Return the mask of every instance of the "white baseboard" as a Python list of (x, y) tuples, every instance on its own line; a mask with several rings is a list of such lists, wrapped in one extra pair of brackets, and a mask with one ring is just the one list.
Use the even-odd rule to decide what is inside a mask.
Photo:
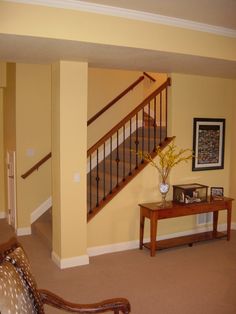
[[(31, 224), (35, 221), (43, 214), (52, 206), (52, 198), (50, 197), (37, 208), (31, 213)], [(17, 236), (20, 236), (31, 235), (32, 231), (31, 230), (31, 226), (29, 227), (21, 228), (17, 228), (16, 232)]]
[(64, 269), (78, 266), (87, 265), (89, 264), (89, 257), (88, 255), (84, 255), (70, 258), (62, 259), (54, 252), (52, 252), (51, 257), (54, 262), (60, 269)]
[[(111, 253), (128, 250), (135, 249), (139, 248), (139, 240), (133, 240), (135, 241), (131, 241), (114, 244), (101, 246), (93, 247), (87, 249), (88, 256), (90, 256), (90, 257), (104, 254)], [(181, 232), (158, 236), (158, 240), (162, 240), (183, 236), (188, 235), (195, 234), (212, 230), (212, 226), (207, 226), (203, 227), (199, 227), (194, 229)], [(226, 231), (227, 225), (225, 224), (227, 223), (218, 225), (218, 231)], [(236, 223), (231, 223), (231, 228), (232, 230), (236, 230)], [(144, 242), (149, 242), (151, 238), (146, 238), (145, 237)]]
[(5, 219), (7, 217), (6, 212), (0, 212), (0, 219)]
[(16, 232), (17, 236), (20, 236), (31, 235), (31, 227), (26, 227), (24, 228), (17, 228)]
[(31, 213), (31, 225), (34, 222), (49, 209), (52, 205), (52, 197), (50, 197), (38, 207)]
[(139, 242), (138, 240), (134, 240), (134, 241), (125, 242), (114, 244), (101, 246), (93, 247), (87, 249), (88, 256), (95, 256), (104, 254), (117, 252), (135, 249), (139, 247)]

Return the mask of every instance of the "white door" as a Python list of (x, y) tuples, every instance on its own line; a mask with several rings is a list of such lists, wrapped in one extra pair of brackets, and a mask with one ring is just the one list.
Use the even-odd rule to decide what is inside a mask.
[(8, 152), (7, 153), (7, 170), (8, 198), (8, 223), (11, 224), (16, 230), (16, 189), (15, 162), (15, 153), (14, 151), (10, 151)]

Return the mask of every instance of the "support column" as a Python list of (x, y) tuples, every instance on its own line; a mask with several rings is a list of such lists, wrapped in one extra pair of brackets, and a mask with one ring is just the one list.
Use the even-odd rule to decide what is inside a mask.
[(87, 155), (87, 81), (88, 67), (87, 63), (79, 62), (60, 61), (52, 66), (52, 174), (53, 178), (52, 185), (53, 219), (53, 247), (52, 258), (60, 268), (64, 268), (87, 264), (90, 262), (87, 253), (87, 212), (86, 189)]

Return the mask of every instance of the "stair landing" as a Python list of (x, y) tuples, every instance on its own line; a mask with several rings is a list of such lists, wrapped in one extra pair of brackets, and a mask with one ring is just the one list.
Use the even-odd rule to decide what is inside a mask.
[(41, 217), (32, 224), (32, 233), (37, 235), (51, 251), (52, 249), (52, 210), (51, 208), (45, 212)]

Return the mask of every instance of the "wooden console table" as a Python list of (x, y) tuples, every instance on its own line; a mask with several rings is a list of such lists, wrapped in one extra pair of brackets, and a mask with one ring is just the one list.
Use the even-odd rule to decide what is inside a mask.
[[(171, 202), (167, 202), (165, 207), (161, 207), (159, 203), (151, 203), (139, 204), (140, 208), (140, 249), (144, 247), (150, 249), (150, 255), (155, 257), (155, 252), (157, 249), (161, 249), (173, 247), (179, 245), (187, 244), (191, 245), (196, 242), (218, 238), (227, 237), (228, 242), (230, 239), (231, 217), (232, 205), (233, 198), (224, 197), (224, 200), (214, 200), (208, 199), (207, 202), (199, 203), (186, 204), (182, 204)], [(156, 241), (158, 220), (164, 219), (184, 216), (205, 213), (209, 212), (213, 212), (213, 230), (209, 232), (199, 233), (160, 241)], [(218, 214), (220, 210), (227, 210), (227, 232), (217, 232)], [(150, 219), (150, 243), (143, 243), (144, 227), (145, 222), (145, 218)]]

